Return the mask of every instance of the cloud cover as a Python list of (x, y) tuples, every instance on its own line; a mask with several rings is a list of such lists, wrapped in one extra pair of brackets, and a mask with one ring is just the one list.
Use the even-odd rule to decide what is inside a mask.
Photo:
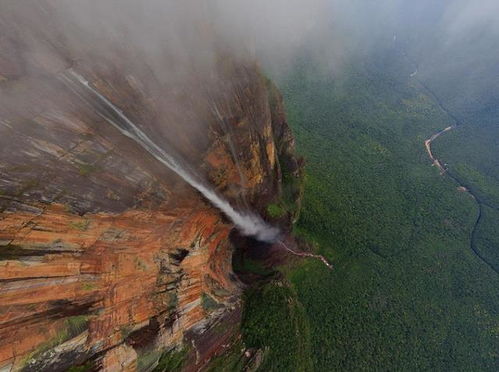
[[(210, 77), (223, 56), (250, 61), (259, 60), (275, 77), (288, 72), (297, 55), (321, 62), (326, 71), (336, 73), (360, 56), (366, 56), (389, 45), (394, 36), (411, 48), (419, 65), (430, 64), (437, 74), (451, 68), (447, 63), (460, 50), (461, 72), (477, 64), (491, 66), (499, 55), (499, 3), (495, 0), (375, 0), (178, 0), (106, 0), (94, 1), (66, 0), (5, 0), (0, 6), (0, 63), (0, 75), (9, 69), (37, 70), (41, 67), (51, 70), (63, 68), (80, 59), (91, 60), (94, 64), (107, 65), (112, 58), (124, 60), (133, 69), (148, 69), (154, 72), (155, 78), (162, 83), (182, 84), (193, 76)], [(482, 74), (491, 70), (488, 66)]]
[[(217, 62), (217, 55), (221, 50), (241, 58), (258, 58), (275, 70), (284, 69), (305, 46), (310, 56), (338, 64), (348, 56), (368, 52), (395, 34), (413, 39), (418, 35), (427, 38), (438, 38), (442, 45), (458, 42), (472, 33), (499, 34), (499, 2), (492, 0), (419, 0), (252, 0), (151, 0), (145, 1), (119, 0), (82, 1), (76, 0), (5, 0), (0, 6), (1, 12), (0, 19), (14, 35), (21, 36), (28, 54), (38, 54), (37, 49), (44, 48), (58, 36), (76, 57), (87, 54), (97, 59), (114, 48), (121, 47), (155, 69), (162, 69), (165, 55), (171, 62), (168, 67), (174, 76), (191, 72), (187, 66), (208, 71), (212, 64)], [(439, 35), (426, 35), (428, 29), (437, 30)]]

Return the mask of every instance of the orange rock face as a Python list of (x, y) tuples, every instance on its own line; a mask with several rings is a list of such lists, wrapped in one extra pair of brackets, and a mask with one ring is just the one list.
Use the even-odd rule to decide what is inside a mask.
[[(230, 245), (227, 239), (230, 226), (220, 220), (220, 215), (200, 201), (199, 209), (169, 209), (153, 211), (129, 211), (119, 214), (100, 213), (76, 216), (58, 204), (47, 205), (41, 215), (5, 213), (0, 223), (0, 239), (9, 244), (2, 247), (2, 252), (7, 254), (13, 249), (12, 256), (0, 261), (1, 288), (0, 292), (2, 335), (0, 343), (0, 361), (19, 362), (45, 342), (57, 337), (57, 333), (65, 333), (66, 320), (81, 316), (85, 316), (86, 348), (93, 348), (93, 353), (121, 346), (129, 334), (150, 324), (150, 320), (162, 317), (175, 323), (161, 330), (169, 333), (169, 342), (174, 345), (182, 340), (183, 332), (202, 322), (207, 317), (201, 305), (201, 294), (208, 293), (220, 303), (231, 301), (239, 292), (237, 282), (230, 278)], [(224, 291), (217, 291), (213, 283)], [(14, 258), (16, 252), (23, 255)]]
[[(192, 73), (189, 81), (167, 83), (148, 68), (130, 62), (135, 56), (114, 45), (100, 61), (66, 46), (64, 37), (45, 29), (46, 45), (39, 45), (35, 58), (28, 59), (17, 49), (31, 41), (37, 31), (35, 22), (20, 28), (12, 22), (12, 13), (0, 14), (0, 205), (0, 370), (63, 370), (72, 365), (92, 364), (93, 368), (108, 371), (150, 370), (164, 352), (208, 334), (213, 324), (227, 320), (231, 325), (224, 333), (213, 332), (210, 345), (196, 346), (189, 364), (194, 370), (217, 352), (237, 325), (241, 284), (232, 271), (232, 245), (228, 237), (233, 225), (198, 193), (135, 142), (124, 136), (78, 94), (60, 79), (69, 67), (79, 72), (162, 148), (187, 161), (189, 167), (237, 208), (249, 208), (264, 213), (266, 204), (280, 195), (282, 161), (290, 170), (299, 169), (293, 154), (293, 140), (286, 123), (279, 95), (251, 62), (235, 62), (227, 57), (214, 72), (215, 79)], [(43, 11), (44, 25), (52, 25), (51, 12)]]

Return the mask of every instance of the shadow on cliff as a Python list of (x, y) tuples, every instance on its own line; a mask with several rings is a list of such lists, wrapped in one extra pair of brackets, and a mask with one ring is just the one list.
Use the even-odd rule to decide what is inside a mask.
[(263, 242), (251, 237), (241, 235), (236, 229), (232, 229), (229, 237), (234, 249), (232, 260), (233, 270), (242, 283), (248, 286), (256, 283), (274, 278), (280, 274), (274, 267), (286, 263), (286, 255), (274, 244)]

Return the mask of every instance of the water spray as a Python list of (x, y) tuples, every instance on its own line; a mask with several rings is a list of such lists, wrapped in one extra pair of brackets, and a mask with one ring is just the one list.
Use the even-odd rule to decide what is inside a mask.
[[(173, 171), (185, 181), (199, 192), (217, 208), (227, 216), (241, 233), (246, 236), (252, 236), (261, 241), (270, 243), (274, 243), (279, 240), (280, 231), (276, 228), (269, 225), (259, 216), (249, 211), (245, 212), (236, 210), (233, 206), (214, 190), (197, 174), (186, 166), (187, 162), (178, 155), (173, 155), (167, 152), (153, 141), (115, 105), (97, 90), (91, 86), (89, 82), (73, 70), (69, 69), (62, 76), (63, 81), (81, 98), (87, 103), (107, 122), (113, 126), (123, 134), (137, 143), (156, 159), (161, 163)], [(74, 89), (76, 84), (83, 88), (101, 104), (115, 115), (110, 115), (106, 111), (95, 106), (79, 93), (79, 89)]]

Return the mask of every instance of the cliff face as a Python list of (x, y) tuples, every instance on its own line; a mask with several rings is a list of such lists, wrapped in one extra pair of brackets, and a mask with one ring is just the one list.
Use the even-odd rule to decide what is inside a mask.
[[(189, 160), (189, 165), (204, 177), (235, 206), (252, 208), (265, 215), (265, 206), (281, 194), (281, 163), (296, 173), (299, 166), (293, 156), (293, 140), (286, 123), (279, 95), (261, 75), (255, 65), (220, 56), (215, 79), (208, 78), (200, 71), (193, 72), (188, 80), (163, 82), (143, 67), (126, 65), (122, 49), (108, 51), (105, 62), (83, 57), (75, 61), (63, 44), (47, 44), (29, 59), (19, 53), (19, 38), (3, 34), (0, 40), (0, 211), (0, 370), (63, 370), (71, 365), (86, 364), (108, 371), (151, 370), (163, 352), (182, 344), (190, 346), (194, 360), (189, 368), (197, 368), (218, 351), (237, 328), (242, 285), (232, 271), (232, 245), (228, 238), (232, 225), (199, 194), (135, 143), (111, 126), (76, 92), (60, 78), (70, 67), (82, 74), (161, 146)], [(219, 324), (227, 324), (222, 331), (213, 332), (208, 345), (199, 341)]]

